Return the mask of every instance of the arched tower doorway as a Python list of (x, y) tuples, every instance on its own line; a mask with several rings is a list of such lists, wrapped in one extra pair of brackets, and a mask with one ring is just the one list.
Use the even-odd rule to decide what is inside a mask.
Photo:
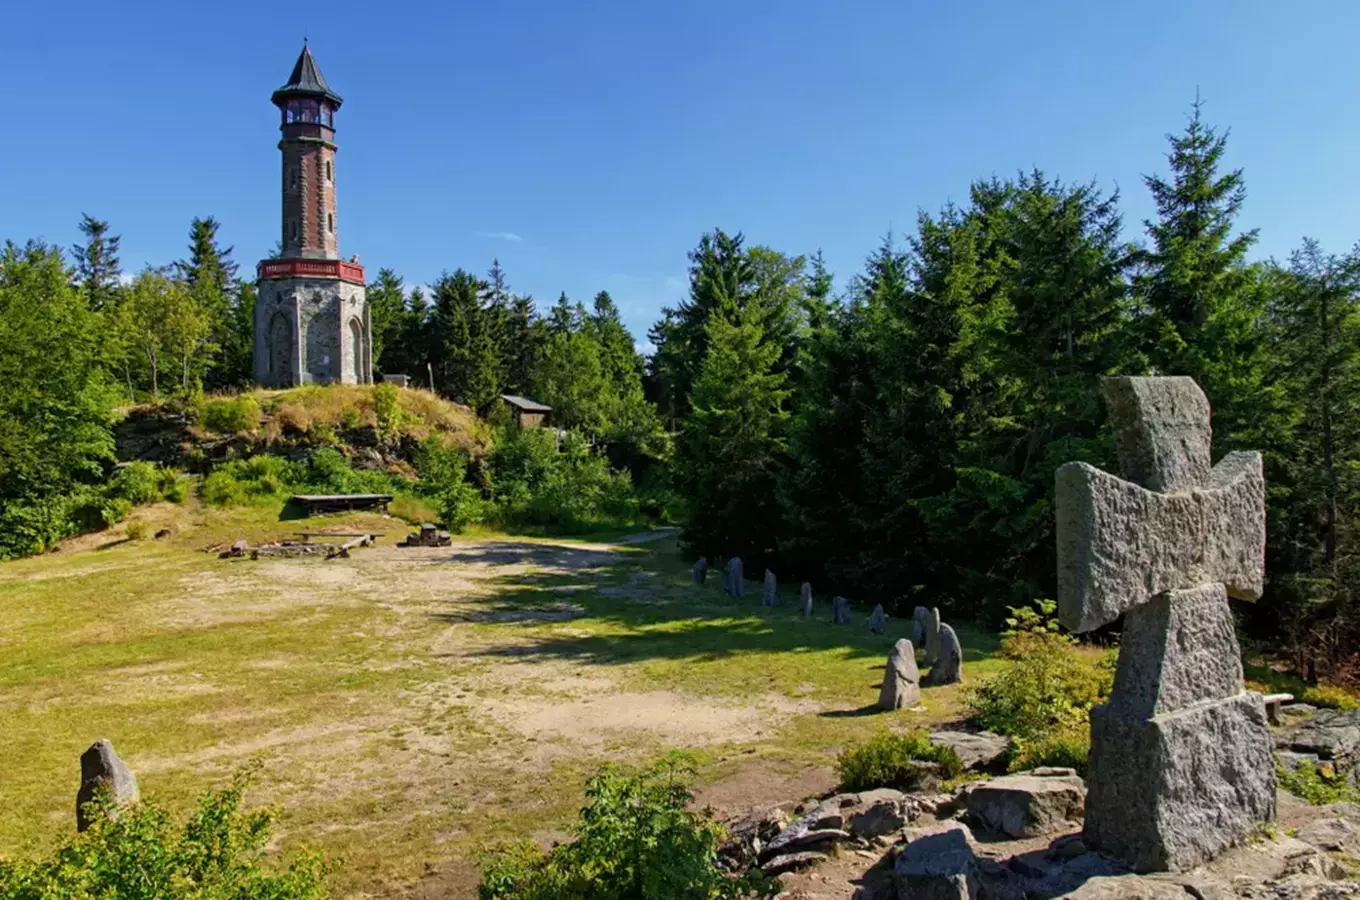
[(271, 318), (268, 331), (268, 373), (270, 384), (274, 386), (289, 386), (293, 376), (291, 361), (293, 354), (292, 326), (282, 312), (276, 311)]
[(349, 338), (352, 367), (355, 383), (362, 384), (367, 383), (363, 362), (365, 356), (363, 342), (363, 330), (358, 318), (351, 318), (349, 322)]

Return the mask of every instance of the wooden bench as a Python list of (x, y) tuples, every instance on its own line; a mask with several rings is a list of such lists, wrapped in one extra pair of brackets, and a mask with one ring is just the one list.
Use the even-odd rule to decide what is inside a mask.
[(386, 515), (388, 504), (395, 498), (391, 494), (349, 494), (347, 495), (293, 495), (291, 500), (304, 507), (309, 515), (358, 509), (379, 509)]
[(1280, 725), (1280, 710), (1283, 704), (1294, 701), (1294, 696), (1287, 693), (1277, 693), (1263, 696), (1266, 708), (1269, 723), (1273, 725)]

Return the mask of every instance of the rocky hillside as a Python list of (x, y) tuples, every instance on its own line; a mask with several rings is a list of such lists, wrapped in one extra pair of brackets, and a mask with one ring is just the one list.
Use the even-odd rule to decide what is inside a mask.
[(404, 469), (412, 463), (420, 442), (433, 433), (479, 457), (488, 445), (489, 427), (468, 408), (442, 399), (428, 391), (387, 386), (328, 385), (207, 397), (192, 404), (166, 404), (129, 406), (114, 431), (120, 461), (142, 460), (189, 471), (205, 471), (222, 460), (268, 452), (287, 457), (301, 456), (320, 446), (337, 447), (359, 468)]

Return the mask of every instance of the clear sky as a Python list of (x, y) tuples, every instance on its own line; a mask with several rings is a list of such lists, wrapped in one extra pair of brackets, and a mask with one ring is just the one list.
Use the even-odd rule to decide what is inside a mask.
[(1241, 224), (1261, 229), (1258, 256), (1284, 256), (1307, 234), (1340, 252), (1360, 238), (1360, 1), (1207, 0), (926, 2), (919, 0), (753, 0), (294, 3), (241, 0), (229, 4), (73, 1), (9, 4), (0, 20), (0, 239), (39, 237), (70, 246), (82, 211), (113, 222), (128, 270), (183, 257), (191, 216), (213, 215), (246, 273), (279, 237), (278, 115), (268, 95), (285, 81), (307, 35), (326, 80), (346, 101), (337, 118), (340, 247), (369, 267), (392, 266), (412, 285), (459, 266), (483, 273), (499, 255), (514, 290), (533, 294), (543, 309), (562, 291), (585, 302), (601, 287), (613, 293), (637, 338), (685, 290), (686, 254), (704, 230), (719, 226), (792, 254), (822, 249), (842, 285), (889, 228), (910, 231), (917, 211), (965, 197), (970, 180), (1037, 166), (1064, 179), (1121, 188), (1126, 229), (1136, 237), (1150, 206), (1140, 176), (1164, 168), (1165, 133), (1179, 130), (1198, 89), (1212, 124), (1232, 128), (1228, 164), (1245, 169), (1249, 194)]

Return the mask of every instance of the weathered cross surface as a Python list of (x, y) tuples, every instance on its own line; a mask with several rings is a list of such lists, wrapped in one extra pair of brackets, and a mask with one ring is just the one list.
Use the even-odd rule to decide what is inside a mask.
[(1256, 600), (1262, 591), (1265, 541), (1264, 480), (1260, 453), (1235, 451), (1212, 467), (1210, 413), (1207, 399), (1192, 379), (1183, 377), (1108, 378), (1101, 385), (1114, 428), (1123, 479), (1083, 463), (1067, 463), (1056, 472), (1056, 491), (1060, 621), (1072, 631), (1091, 631), (1124, 615), (1120, 654), (1110, 702), (1093, 710), (1084, 837), (1088, 845), (1144, 871), (1189, 869), (1240, 841), (1276, 812), (1274, 766), (1263, 698), (1244, 689), (1241, 657), (1227, 596)]

